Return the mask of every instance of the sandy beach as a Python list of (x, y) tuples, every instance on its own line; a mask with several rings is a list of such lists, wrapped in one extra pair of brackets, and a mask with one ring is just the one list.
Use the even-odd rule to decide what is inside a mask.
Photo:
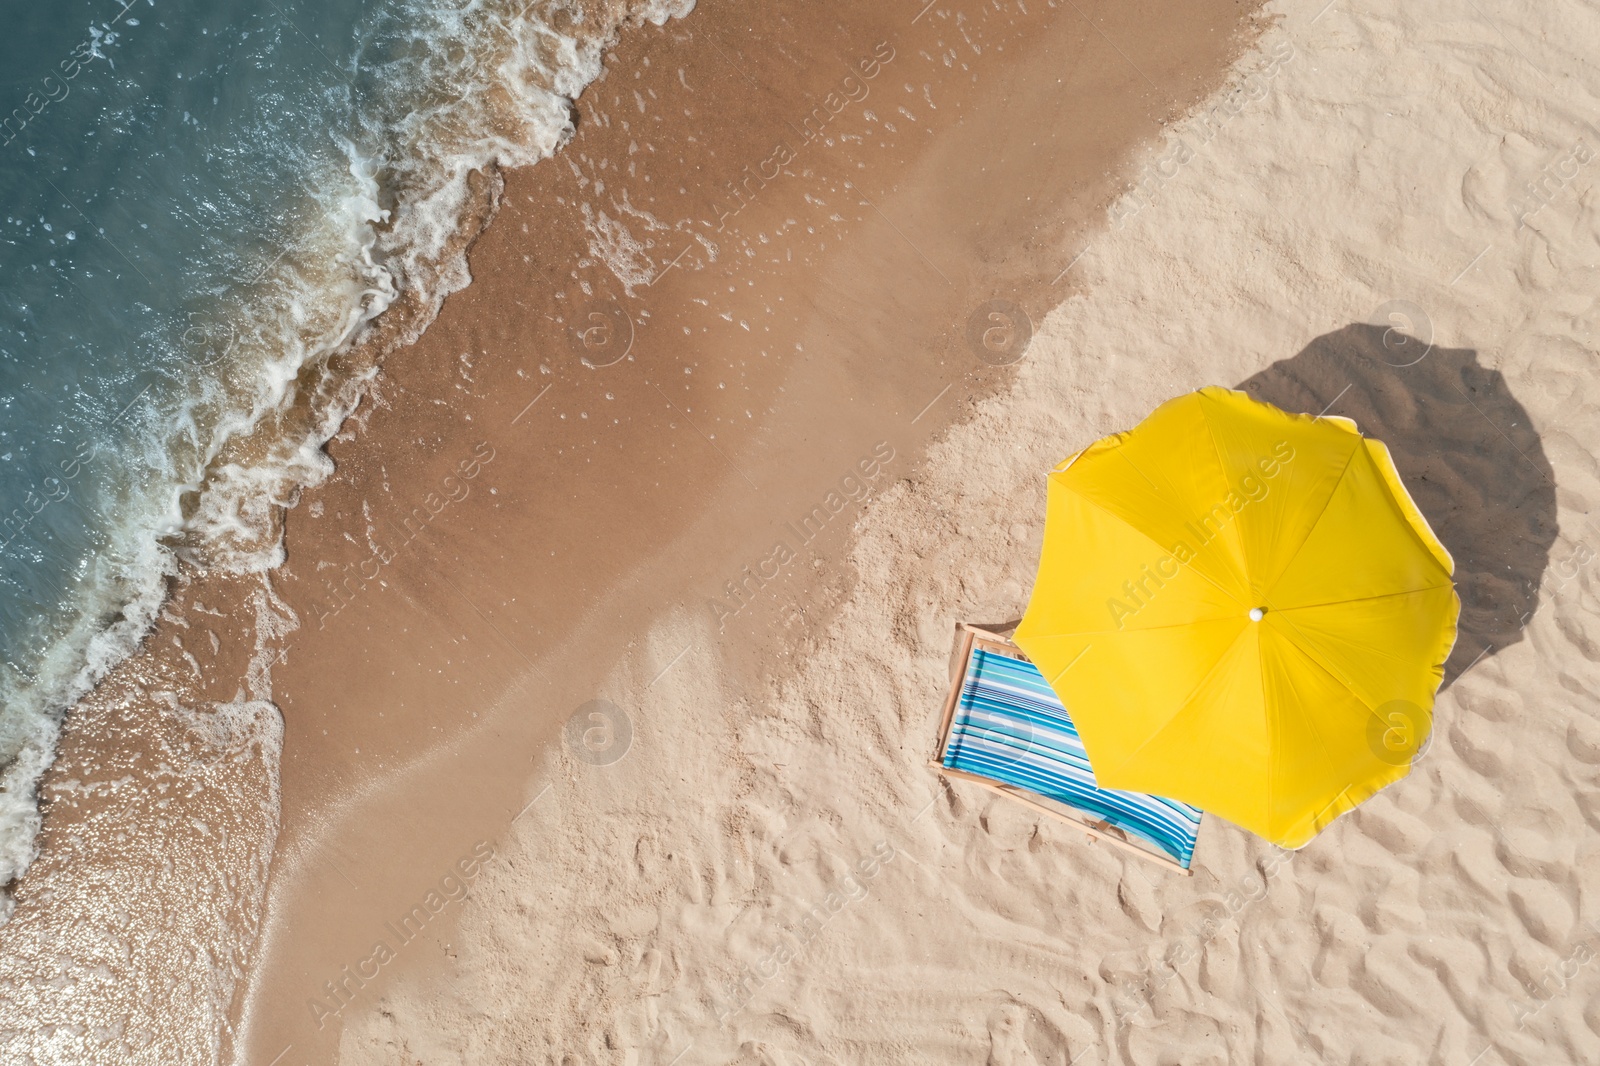
[[(1600, 491), (1591, 327), (1597, 231), (1590, 194), (1600, 79), (1586, 63), (1600, 18), (1570, 2), (1504, 17), (1463, 3), (1041, 4), (777, 7), (708, 2), (662, 25), (629, 25), (578, 105), (573, 140), (546, 162), (485, 180), (500, 206), (468, 257), (472, 278), (419, 340), (392, 353), (330, 450), (337, 472), (288, 510), (285, 565), (263, 577), (182, 573), (147, 645), (72, 713), (48, 783), (40, 851), (0, 937), (0, 1045), (18, 1062), (459, 1063), (1234, 1063), (1586, 1063), (1600, 1054), (1591, 873), (1600, 751), (1592, 506)], [(1226, 385), (1296, 412), (1343, 415), (1388, 445), (1407, 487), (1454, 559), (1463, 612), (1429, 744), (1412, 773), (1295, 853), (1213, 818), (1204, 823), (1191, 879), (1174, 875), (928, 769), (956, 622), (1014, 623), (1026, 605), (1041, 542), (1045, 470), (1171, 396)]]
[[(1292, 6), (1236, 69), (1238, 111), (1223, 110), (1207, 143), (1193, 116), (1149, 150), (1150, 196), (1128, 195), (1073, 271), (1077, 292), (1043, 319), (1011, 386), (982, 399), (858, 519), (841, 603), (793, 652), (797, 668), (761, 679), (735, 673), (708, 620), (688, 612), (651, 630), (641, 660), (612, 674), (606, 697), (634, 711), (627, 757), (599, 767), (558, 749), (549, 784), (476, 876), (435, 974), (409, 968), (342, 1013), (342, 1059), (790, 1062), (1579, 1062), (1595, 1054), (1591, 920), (1581, 886), (1592, 856), (1586, 795), (1593, 777), (1586, 512), (1593, 495), (1581, 321), (1593, 238), (1579, 176), (1528, 218), (1526, 185), (1590, 134), (1581, 108), (1555, 104), (1546, 77), (1575, 93), (1580, 60), (1545, 46), (1536, 66), (1470, 12), (1442, 14)], [(938, 783), (925, 767), (955, 619), (1003, 622), (1021, 614), (1037, 549), (1044, 470), (1097, 436), (1131, 425), (1166, 395), (1220, 381), (1299, 411), (1343, 413), (1391, 445), (1403, 475), (1454, 556), (1465, 612), (1432, 744), (1413, 773), (1299, 853), (1281, 853), (1220, 822), (1206, 824), (1192, 881), (1162, 875), (998, 799)], [(1574, 9), (1551, 13), (1541, 40), (1579, 41), (1595, 30)], [(832, 895), (846, 900), (813, 936), (800, 919)]]
[[(12, 1046), (41, 1059), (185, 1061), (334, 1061), (343, 1028), (311, 1007), (352, 966), (388, 980), (446, 959), (460, 892), (438, 881), (482, 876), (512, 821), (551, 780), (545, 759), (577, 708), (627, 697), (610, 679), (617, 669), (706, 670), (702, 653), (656, 646), (654, 625), (709, 620), (726, 676), (760, 680), (789, 669), (796, 641), (836, 614), (853, 579), (844, 554), (863, 509), (908, 476), (938, 430), (1010, 379), (1033, 326), (1073, 283), (1068, 271), (1144, 143), (1215, 90), (1256, 29), (1233, 4), (1199, 8), (1155, 35), (1135, 27), (1141, 13), (1094, 6), (938, 11), (720, 9), (713, 3), (668, 24), (626, 27), (602, 80), (579, 98), (574, 139), (549, 163), (504, 175), (496, 219), (471, 250), (471, 279), (417, 344), (390, 353), (365, 402), (329, 449), (338, 471), (288, 512), (285, 565), (262, 578), (181, 572), (146, 653), (128, 661), (73, 713), (46, 788), (40, 857), (20, 884), (0, 963), (12, 1007), (4, 1027)], [(449, 898), (419, 946), (377, 963), (372, 937), (422, 899)], [(1146, 50), (1137, 69), (1120, 54), (1119, 37)], [(643, 708), (631, 703), (619, 724), (643, 730)]]
[[(1004, 386), (1022, 339), (1000, 336), (986, 362), (966, 341), (967, 323), (981, 303), (998, 299), (1026, 332), (1052, 303), (1051, 290), (1116, 191), (1110, 170), (1215, 86), (1251, 27), (1226, 7), (1151, 42), (1166, 89), (1154, 90), (1078, 12), (998, 9), (958, 27), (953, 14), (828, 9), (726, 13), (702, 4), (690, 18), (622, 41), (607, 78), (580, 102), (579, 134), (555, 165), (510, 176), (500, 216), (473, 252), (475, 280), (418, 345), (388, 363), (397, 432), (386, 441), (373, 420), (352, 446), (324, 511), (355, 517), (389, 463), (403, 463), (417, 485), (443, 483), (480, 439), (492, 454), (441, 537), (419, 538), (416, 562), (399, 561), (393, 580), (422, 616), (394, 618), (392, 601), (363, 595), (337, 614), (337, 638), (274, 674), (286, 723), (304, 716), (312, 743), (299, 761), (286, 739), (284, 826), (276, 885), (241, 1034), (253, 1060), (338, 1046), (345, 1025), (311, 1006), (351, 965), (391, 980), (450, 961), (454, 905), (391, 962), (372, 958), (376, 940), (475, 848), (493, 849), (534, 815), (529, 805), (551, 782), (548, 743), (590, 701), (606, 701), (622, 717), (577, 727), (619, 730), (596, 757), (623, 774), (635, 767), (628, 731), (642, 739), (650, 712), (616, 678), (621, 669), (664, 691), (673, 675), (729, 677), (741, 689), (788, 668), (795, 642), (835, 614), (852, 579), (843, 556), (863, 507), (909, 475), (925, 442), (975, 397)], [(992, 121), (1019, 96), (1037, 97), (1028, 135)], [(367, 786), (330, 812), (329, 779)], [(357, 700), (337, 664), (367, 656)], [(698, 624), (699, 651), (658, 634)], [(290, 563), (312, 603), (328, 583)], [(437, 458), (418, 464), (417, 442), (439, 442)], [(430, 670), (412, 668), (422, 642), (432, 646)], [(1073, 92), (1056, 91), (1064, 66), (1073, 71)], [(340, 537), (306, 526), (320, 548)], [(367, 537), (340, 559), (360, 563)], [(403, 776), (371, 773), (399, 761)]]

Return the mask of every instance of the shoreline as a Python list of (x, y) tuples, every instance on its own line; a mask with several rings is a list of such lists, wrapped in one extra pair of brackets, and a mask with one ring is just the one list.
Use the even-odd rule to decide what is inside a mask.
[[(501, 821), (525, 800), (524, 783), (570, 711), (591, 701), (613, 662), (632, 662), (659, 611), (691, 611), (730, 627), (735, 675), (762, 677), (773, 649), (835, 608), (850, 581), (835, 563), (868, 496), (908, 477), (927, 439), (1004, 379), (1080, 250), (1072, 241), (1103, 224), (1119, 165), (1220, 81), (1241, 40), (1181, 44), (1186, 25), (1170, 27), (1148, 64), (1174, 96), (1163, 104), (1109, 42), (1126, 16), (1091, 8), (1101, 25), (1061, 29), (1078, 15), (988, 15), (979, 27), (953, 28), (939, 11), (911, 17), (821, 9), (794, 18), (772, 9), (764, 43), (712, 23), (705, 3), (683, 23), (630, 29), (579, 103), (578, 136), (544, 165), (507, 173), (499, 211), (468, 252), (474, 283), (453, 295), (420, 340), (390, 353), (371, 392), (328, 447), (338, 469), (287, 515), (288, 562), (265, 577), (179, 576), (155, 633), (71, 717), (49, 784), (43, 867), (19, 886), (36, 937), (52, 926), (30, 884), (56, 886), (97, 870), (83, 909), (103, 915), (112, 896), (173, 900), (184, 894), (158, 878), (129, 894), (109, 843), (121, 826), (159, 817), (140, 787), (93, 782), (128, 761), (105, 750), (152, 751), (150, 693), (177, 693), (173, 706), (218, 708), (269, 696), (284, 714), (281, 819), (270, 831), (256, 815), (257, 850), (277, 840), (268, 913), (252, 978), (256, 1010), (276, 982), (289, 988), (369, 958), (336, 938), (352, 914), (402, 913), (415, 869), (440, 867), (464, 825)], [(967, 122), (1025, 85), (1044, 86), (1065, 59), (1080, 82), (1034, 119), (1059, 125), (1051, 145), (996, 176), (981, 160), (1025, 150), (1026, 132)], [(644, 129), (679, 156), (655, 177), (716, 171), (720, 181), (675, 207), (620, 165)], [(728, 131), (711, 146), (685, 132), (704, 118), (648, 112), (674, 85), (712, 96)], [(271, 1061), (277, 1034), (300, 1031), (305, 1004), (291, 1001), (248, 1016), (246, 1061)], [(73, 1009), (108, 1024), (143, 1013), (109, 981)], [(212, 746), (229, 760), (274, 746), (266, 726)], [(409, 811), (422, 795), (452, 796), (402, 828), (375, 806), (382, 797)], [(284, 915), (310, 907), (326, 944), (284, 938)], [(857, 57), (823, 78), (798, 58), (806, 49)], [(1222, 4), (1189, 18), (1243, 33), (1243, 15)], [(939, 218), (970, 215), (973, 193), (995, 198), (965, 232), (946, 232)], [(910, 70), (957, 73), (952, 82), (901, 93)], [(613, 328), (632, 343), (619, 357), (607, 336), (574, 332), (577, 321)], [(577, 428), (605, 412), (626, 428), (607, 440)], [(650, 648), (650, 671), (674, 669), (689, 649)], [(746, 48), (778, 59), (761, 80), (740, 67)], [(560, 674), (543, 665), (566, 647), (588, 665)], [(756, 288), (782, 275), (795, 312)], [(745, 286), (713, 310), (706, 280)], [(1029, 40), (1030, 19), (1057, 20), (1045, 43)], [(1067, 205), (1041, 229), (1034, 199)], [(886, 410), (908, 423), (892, 438), (879, 432)], [(207, 938), (169, 925), (150, 937)], [(688, 89), (687, 71), (710, 72), (709, 85)], [(464, 774), (483, 794), (450, 794)], [(857, 295), (871, 291), (884, 310), (869, 314)], [(817, 132), (801, 142), (791, 112)], [(790, 542), (790, 522), (818, 534)], [(1007, 61), (1032, 50), (1023, 75)], [(598, 200), (601, 183), (626, 191)], [(385, 974), (423, 965), (407, 957)]]
[[(471, 248), (473, 278), (416, 344), (400, 348), (329, 450), (337, 472), (288, 514), (285, 567), (247, 579), (180, 569), (147, 645), (74, 710), (48, 785), (47, 843), (0, 938), (0, 1058), (34, 1061), (239, 1064), (609, 1062), (655, 1066), (974, 1062), (1003, 1066), (1185, 1062), (1574, 1062), (1600, 1059), (1589, 878), (1600, 828), (1600, 571), (1594, 567), (1600, 482), (1600, 395), (1592, 334), (1600, 229), (1582, 173), (1600, 99), (1600, 12), (1558, 2), (1506, 23), (1435, 0), (1275, 0), (1265, 11), (1104, 3), (784, 7), (714, 0), (684, 22), (628, 34), (580, 101), (574, 142), (546, 164), (506, 174), (502, 211)], [(1239, 389), (1290, 412), (1347, 418), (1382, 445), (1454, 565), (1462, 612), (1428, 740), (1404, 776), (1293, 853), (1206, 817), (1189, 877), (1178, 877), (927, 765), (945, 694), (952, 622), (1002, 623), (1023, 614), (1041, 545), (1047, 468), (1176, 395), (1209, 384)]]
[[(981, 356), (968, 345), (967, 321), (997, 295), (1006, 305), (983, 329), (1028, 331), (1049, 305), (1078, 233), (1098, 228), (1118, 187), (1115, 170), (1161, 128), (1140, 75), (1072, 11), (993, 17), (950, 83), (927, 85), (952, 26), (870, 13), (825, 10), (750, 19), (768, 39), (733, 30), (705, 4), (683, 23), (624, 41), (580, 107), (579, 135), (555, 165), (507, 175), (506, 207), (473, 253), (474, 283), (386, 373), (407, 390), (391, 402), (433, 457), (411, 473), (418, 490), (441, 481), (467, 440), (490, 440), (496, 452), (458, 511), (447, 512), (405, 592), (436, 621), (429, 658), (448, 655), (452, 666), (436, 680), (405, 671), (398, 660), (426, 644), (417, 630), (393, 637), (394, 655), (367, 652), (360, 703), (391, 730), (406, 715), (425, 731), (454, 717), (458, 739), (374, 786), (330, 825), (327, 805), (296, 811), (295, 800), (342, 776), (360, 780), (360, 759), (402, 760), (416, 727), (378, 738), (323, 681), (355, 652), (324, 641), (278, 674), (286, 720), (329, 732), (319, 757), (300, 762), (286, 744), (284, 843), (242, 1036), (251, 1061), (325, 1046), (330, 1033), (308, 1025), (345, 997), (370, 1008), (390, 983), (449, 962), (459, 910), (443, 909), (422, 946), (406, 948), (371, 981), (342, 985), (344, 968), (371, 959), (385, 925), (472, 840), (493, 841), (540, 810), (539, 768), (557, 743), (577, 767), (589, 761), (560, 733), (569, 717), (595, 700), (620, 707), (632, 737), (643, 736), (642, 712), (611, 679), (620, 669), (649, 690), (704, 662), (701, 648), (670, 644), (670, 634), (723, 623), (721, 657), (733, 690), (786, 667), (782, 650), (837, 609), (851, 581), (840, 560), (864, 505), (852, 499), (911, 478), (924, 445), (978, 397), (1003, 387), (1024, 345), (1004, 334)], [(810, 146), (764, 186), (749, 178), (740, 212), (718, 216), (730, 175), (756, 174), (801, 114), (862, 66), (823, 58), (888, 58)], [(1047, 97), (1057, 110), (1032, 116), (1056, 142), (1029, 152), (980, 120), (1028, 87), (1053, 86), (1069, 56), (1085, 91)], [(1204, 56), (1165, 73), (1197, 102), (1221, 79), (1238, 41), (1176, 27), (1165, 41), (1200, 40)], [(346, 457), (333, 451), (350, 490), (330, 511), (359, 515), (357, 485), (381, 478), (375, 431)], [(659, 187), (662, 175), (615, 162), (634, 145), (694, 174), (719, 175), (692, 193)], [(369, 649), (393, 631), (373, 599), (359, 599), (339, 617)], [(968, 208), (979, 189), (995, 196), (980, 225), (949, 233), (936, 220)], [(423, 411), (450, 391), (477, 406), (434, 419)], [(701, 124), (710, 96), (725, 134), (713, 139)], [(787, 528), (808, 516), (819, 535), (801, 545)], [(612, 208), (589, 207), (589, 191), (603, 181)], [(577, 341), (541, 323), (599, 330)], [(998, 183), (985, 159), (1015, 155)], [(539, 487), (536, 501), (517, 499), (515, 478)], [(403, 832), (384, 823), (400, 809), (414, 819)], [(451, 794), (452, 782), (468, 779), (474, 795)], [(734, 239), (711, 241), (715, 218)], [(534, 327), (525, 337), (497, 314)]]
[[(108, 671), (144, 643), (178, 566), (249, 573), (272, 569), (281, 559), (282, 509), (331, 467), (321, 447), (349, 413), (384, 354), (424, 329), (446, 294), (467, 282), (464, 250), (481, 230), (498, 192), (498, 170), (546, 158), (570, 131), (568, 99), (600, 69), (597, 57), (621, 25), (670, 17), (680, 0), (593, 0), (538, 6), (494, 0), (460, 9), (424, 3), (330, 9), (321, 27), (334, 37), (360, 38), (349, 63), (378, 60), (366, 89), (352, 97), (319, 95), (302, 65), (333, 65), (307, 38), (267, 40), (240, 23), (275, 14), (235, 4), (186, 19), (202, 39), (193, 58), (232, 70), (252, 91), (196, 95), (189, 103), (195, 126), (227, 131), (239, 147), (228, 179), (209, 191), (216, 244), (190, 247), (181, 235), (139, 229), (186, 264), (187, 281), (143, 304), (136, 285), (150, 278), (120, 252), (127, 239), (116, 226), (99, 243), (73, 244), (75, 269), (116, 281), (79, 316), (86, 335), (67, 320), (39, 319), (37, 335), (106, 352), (79, 380), (31, 390), (34, 404), (12, 398), (19, 433), (6, 485), (22, 507), (9, 516), (8, 599), (4, 769), (0, 779), (0, 909), (10, 910), (9, 882), (28, 864), (38, 824), (35, 784), (52, 759), (61, 718)], [(177, 137), (165, 159), (191, 168), (194, 195), (205, 200), (212, 167), (184, 154), (193, 144), (161, 120), (178, 114), (146, 93), (147, 142)], [(142, 79), (161, 80), (162, 48), (141, 28), (142, 49), (96, 55), (121, 67), (130, 94)], [(118, 314), (143, 316), (149, 350), (123, 367), (117, 356), (127, 324), (106, 335)], [(70, 143), (44, 138), (35, 145), (48, 156), (74, 160)], [(126, 9), (101, 26), (108, 47), (138, 19), (122, 24)], [(20, 283), (13, 303), (53, 304), (54, 297)], [(257, 93), (298, 101), (270, 115), (255, 106)], [(66, 203), (96, 194), (69, 184), (51, 191)], [(87, 98), (73, 98), (73, 121), (95, 121)], [(453, 40), (450, 50), (403, 47), (435, 38)], [(31, 367), (40, 386), (64, 366)], [(113, 254), (114, 268), (96, 260), (91, 246)], [(28, 232), (54, 232), (42, 214)], [(70, 403), (59, 410), (55, 390), (63, 385)], [(44, 513), (71, 497), (72, 508)]]
[[(1600, 1019), (1582, 989), (1594, 920), (1580, 890), (1595, 850), (1597, 634), (1589, 514), (1600, 495), (1588, 318), (1600, 234), (1579, 185), (1525, 231), (1522, 188), (1588, 128), (1586, 49), (1600, 22), (1580, 6), (1545, 9), (1529, 27), (1463, 21), (1451, 8), (1388, 3), (1331, 6), (1312, 0), (1280, 5), (1264, 46), (1294, 45), (1267, 98), (1242, 112), (1120, 229), (1101, 234), (1076, 268), (1083, 287), (1043, 319), (1010, 387), (980, 399), (859, 517), (832, 592), (799, 601), (822, 621), (782, 632), (786, 659), (750, 653), (766, 634), (752, 625), (719, 643), (706, 612), (654, 625), (603, 682), (606, 699), (635, 713), (623, 759), (592, 762), (575, 743), (554, 744), (471, 892), (429, 949), (416, 948), (341, 1010), (340, 1062), (633, 1061), (646, 1063), (1137, 1062), (1347, 1062), (1589, 1061), (1600, 1047)], [(1297, 852), (1283, 852), (1214, 817), (1204, 822), (1192, 878), (1171, 877), (997, 796), (939, 778), (927, 767), (954, 620), (999, 621), (1020, 615), (1037, 556), (1045, 470), (1095, 439), (1135, 424), (1163, 399), (1210, 383), (1239, 388), (1292, 412), (1345, 416), (1386, 445), (1418, 507), (1456, 560), (1462, 631), (1435, 714), (1436, 740), (1411, 772)], [(883, 841), (894, 860), (860, 867)], [(878, 206), (898, 221), (909, 204), (885, 199)]]

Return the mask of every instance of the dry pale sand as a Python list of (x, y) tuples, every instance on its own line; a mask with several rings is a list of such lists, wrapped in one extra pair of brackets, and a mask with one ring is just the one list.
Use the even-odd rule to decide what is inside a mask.
[[(470, 869), (446, 951), (353, 998), (341, 1011), (340, 1063), (1041, 1063), (1562, 1063), (1600, 1060), (1595, 900), (1600, 632), (1590, 509), (1600, 494), (1593, 340), (1600, 232), (1591, 189), (1600, 75), (1587, 61), (1600, 39), (1600, 12), (1570, 1), (1521, 8), (1513, 22), (1466, 0), (1275, 3), (1282, 16), (1213, 107), (1174, 126), (1073, 271), (1080, 291), (1044, 319), (1010, 388), (982, 400), (855, 518), (848, 588), (829, 622), (763, 681), (726, 666), (710, 614), (687, 609), (658, 623), (602, 692), (627, 713), (632, 743), (606, 763), (573, 738), (522, 796), (531, 805)], [(1280, 853), (1218, 820), (1204, 827), (1193, 879), (1175, 878), (975, 790), (942, 787), (926, 767), (954, 620), (1014, 620), (1026, 601), (1040, 530), (1044, 469), (1101, 434), (1131, 425), (1164, 397), (1209, 383), (1239, 385), (1294, 409), (1348, 414), (1391, 446), (1408, 485), (1455, 557), (1466, 611), (1432, 743), (1415, 771), (1298, 853)]]
[[(762, 680), (784, 672), (801, 636), (836, 615), (853, 578), (843, 556), (864, 503), (909, 476), (927, 441), (972, 401), (1008, 383), (1020, 337), (1074, 282), (1064, 270), (1104, 219), (1134, 155), (1215, 88), (1253, 37), (1255, 4), (1210, 0), (1167, 13), (1154, 0), (885, 5), (708, 0), (684, 19), (626, 28), (604, 76), (577, 101), (574, 138), (552, 161), (480, 182), (500, 208), (468, 259), (473, 278), (416, 344), (389, 354), (367, 400), (329, 448), (338, 470), (287, 514), (287, 564), (263, 578), (183, 571), (147, 644), (67, 717), (59, 760), (44, 784), (40, 857), (16, 886), (17, 913), (0, 934), (0, 1062), (309, 1064), (337, 1061), (348, 1010), (330, 1022), (312, 1008), (335, 982), (369, 1008), (391, 981), (436, 974), (454, 955), (462, 900), (503, 857), (508, 827), (549, 779), (543, 751), (577, 706), (599, 697), (625, 702), (644, 739), (646, 708), (611, 678), (620, 662), (652, 676), (691, 668)], [(722, 663), (647, 638), (653, 624), (678, 613), (716, 622)], [(614, 326), (614, 343), (575, 344), (576, 326)], [(967, 342), (975, 313), (995, 350)], [(408, 935), (385, 931), (421, 905)], [(612, 17), (641, 5), (599, 1)]]
[[(503, 210), (473, 252), (474, 284), (452, 299), (422, 341), (388, 361), (376, 406), (332, 451), (340, 471), (289, 516), (289, 563), (275, 584), (306, 626), (273, 676), (273, 698), (284, 711), (283, 820), (260, 951), (238, 1028), (248, 1062), (330, 1062), (345, 1030), (334, 988), (369, 1006), (390, 981), (450, 964), (463, 865), (483, 877), (475, 846), (496, 847), (548, 779), (541, 751), (575, 709), (599, 697), (648, 713), (611, 679), (619, 662), (651, 679), (706, 662), (647, 638), (660, 617), (686, 613), (712, 623), (728, 677), (767, 677), (785, 669), (801, 634), (827, 622), (852, 579), (843, 554), (862, 504), (908, 476), (925, 443), (969, 402), (1009, 381), (1003, 318), (986, 363), (964, 336), (980, 304), (1002, 298), (1026, 331), (1070, 283), (1062, 271), (1104, 217), (1132, 154), (1216, 88), (1250, 37), (1252, 5), (1197, 4), (1153, 30), (1148, 5), (1004, 3), (949, 10), (858, 5), (703, 4), (688, 18), (624, 38), (604, 80), (582, 97), (576, 138), (553, 162), (508, 176)], [(608, 309), (624, 309), (632, 337), (583, 366), (570, 344), (573, 320), (619, 325)], [(369, 567), (373, 542), (395, 559), (349, 583), (344, 606), (324, 619), (331, 587)], [(464, 486), (433, 523), (414, 517), (425, 491)], [(424, 931), (387, 928), (435, 893)], [(494, 452), (470, 481), (455, 471), (482, 441)], [(1137, 43), (1146, 64), (1130, 67), (1123, 51)]]

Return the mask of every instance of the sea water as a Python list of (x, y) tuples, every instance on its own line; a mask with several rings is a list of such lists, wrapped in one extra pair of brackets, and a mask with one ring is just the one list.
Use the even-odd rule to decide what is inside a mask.
[[(468, 203), (468, 174), (489, 164), (525, 166), (554, 151), (570, 131), (570, 99), (598, 73), (603, 34), (580, 6), (537, 0), (67, 0), (51, 5), (14, 5), (0, 40), (0, 558), (0, 886), (15, 878), (31, 859), (38, 825), (34, 788), (51, 758), (62, 713), (143, 637), (178, 561), (247, 572), (279, 562), (276, 510), (330, 470), (321, 446), (357, 400), (360, 388), (328, 361), (401, 296), (425, 321), (445, 294), (467, 282), (456, 235)], [(639, 12), (657, 22), (692, 5), (657, 2)]]

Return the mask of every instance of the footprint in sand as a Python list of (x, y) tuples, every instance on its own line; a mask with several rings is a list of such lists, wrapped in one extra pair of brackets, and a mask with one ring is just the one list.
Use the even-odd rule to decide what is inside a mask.
[(1012, 1002), (999, 1007), (989, 1015), (987, 1023), (990, 1040), (990, 1052), (986, 1066), (1065, 1066), (1070, 1062), (1066, 1038), (1037, 1011), (1021, 1003)]

